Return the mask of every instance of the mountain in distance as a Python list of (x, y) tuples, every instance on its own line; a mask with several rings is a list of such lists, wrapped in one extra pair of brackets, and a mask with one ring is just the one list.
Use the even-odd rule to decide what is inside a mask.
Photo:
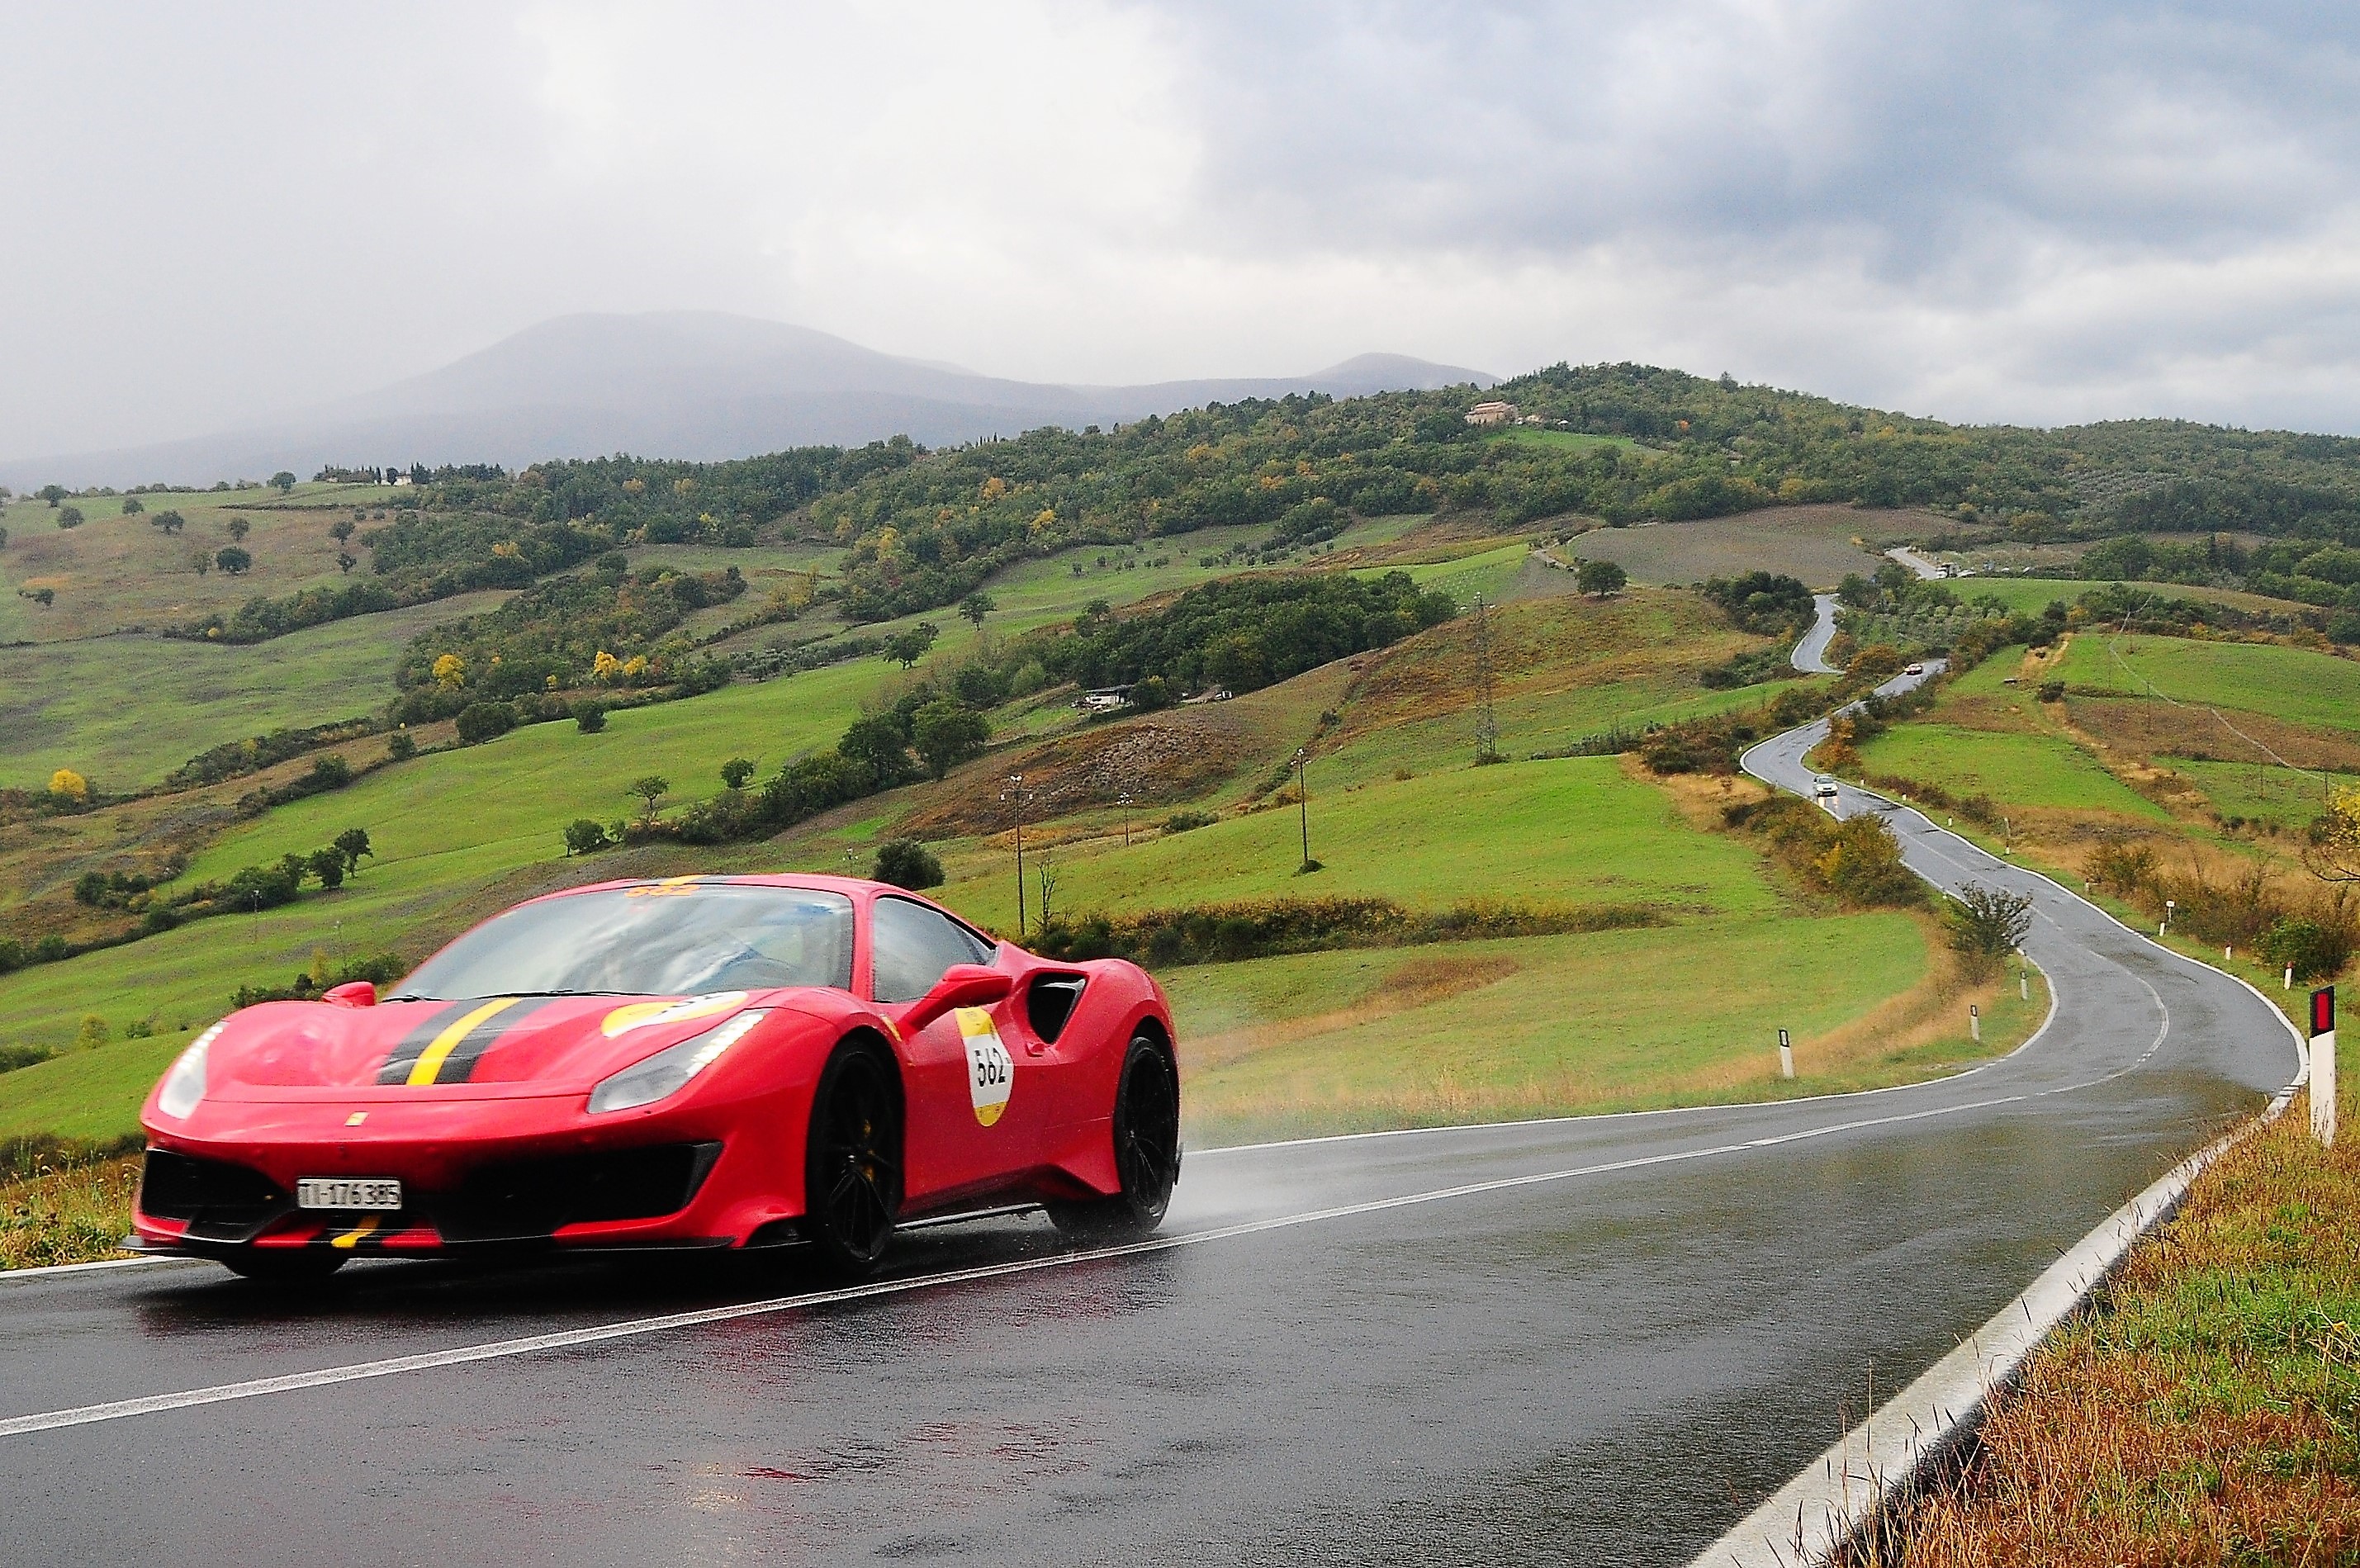
[(982, 376), (954, 365), (886, 354), (814, 329), (712, 311), (571, 315), (546, 321), (438, 370), (252, 428), (127, 450), (0, 461), (0, 481), (16, 488), (260, 478), (283, 468), (306, 477), (324, 465), (375, 466), (490, 462), (515, 468), (542, 458), (632, 454), (712, 461), (808, 444), (856, 445), (901, 433), (939, 447), (1048, 426), (1109, 425), (1205, 404), (1316, 391), (1344, 397), (1463, 384), (1490, 387), (1496, 376), (1395, 354), (1368, 354), (1302, 376), (1186, 380), (1132, 386), (1037, 384)]

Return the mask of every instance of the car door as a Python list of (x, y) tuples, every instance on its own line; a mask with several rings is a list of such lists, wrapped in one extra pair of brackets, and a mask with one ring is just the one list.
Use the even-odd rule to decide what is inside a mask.
[[(988, 1008), (958, 1009), (910, 1036), (902, 1043), (907, 1079), (905, 1189), (910, 1201), (955, 1194), (1036, 1162), (1043, 1107), (1023, 1067), (1026, 1039), (1014, 1026), (1009, 1003)], [(991, 963), (995, 945), (926, 905), (886, 895), (874, 900), (870, 917), (871, 996), (890, 1009), (924, 996), (953, 964)]]

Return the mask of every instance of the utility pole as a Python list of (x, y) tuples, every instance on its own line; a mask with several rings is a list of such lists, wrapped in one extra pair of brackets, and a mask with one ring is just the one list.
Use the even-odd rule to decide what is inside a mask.
[(1297, 779), (1299, 820), (1301, 830), (1302, 861), (1297, 874), (1308, 873), (1316, 867), (1309, 852), (1307, 820), (1307, 748), (1298, 748), (1292, 759)]
[(1479, 692), (1478, 721), (1476, 734), (1476, 762), (1478, 766), (1500, 762), (1497, 726), (1494, 707), (1494, 676), (1488, 625), (1488, 609), (1481, 593), (1474, 595), (1475, 640)]
[(1023, 859), (1022, 831), (1024, 813), (1023, 779), (1021, 774), (1008, 775), (1000, 798), (1005, 802), (1011, 802), (1015, 809), (1016, 887), (1018, 897), (1018, 935), (1020, 942), (1026, 928), (1026, 895)]
[(1119, 802), (1122, 814), (1122, 830), (1124, 845), (1127, 849), (1131, 845), (1131, 808), (1133, 798), (1131, 792), (1125, 791), (1119, 796)]

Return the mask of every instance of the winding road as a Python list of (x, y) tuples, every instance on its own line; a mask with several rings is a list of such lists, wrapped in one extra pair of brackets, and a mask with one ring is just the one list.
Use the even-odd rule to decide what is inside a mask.
[[(2027, 949), (2054, 981), (2059, 1005), (2045, 1031), (2013, 1057), (1923, 1086), (1772, 1104), (1371, 1136), (1194, 1152), (1165, 1232), (1136, 1247), (1074, 1253), (1030, 1214), (910, 1232), (890, 1279), (851, 1292), (815, 1290), (790, 1264), (703, 1272), (583, 1261), (533, 1272), (358, 1263), (309, 1306), (272, 1300), (205, 1264), (158, 1262), (0, 1278), (0, 1499), (10, 1563), (602, 1563), (940, 1560), (1000, 1563), (1664, 1563), (1691, 1556), (1836, 1437), (1841, 1424), (1946, 1352), (2125, 1196), (2296, 1073), (2294, 1043), (2272, 1007), (2234, 982), (2148, 943), (2054, 885), (1990, 857), (1918, 814), (1847, 789), (1837, 810), (1887, 811), (1914, 868), (1947, 888), (1979, 881), (2032, 891), (2038, 918)], [(1782, 788), (1803, 787), (1817, 725), (1756, 746), (1746, 768)]]

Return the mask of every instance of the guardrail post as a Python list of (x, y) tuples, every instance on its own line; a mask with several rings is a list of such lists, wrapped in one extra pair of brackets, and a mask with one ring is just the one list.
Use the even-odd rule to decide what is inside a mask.
[(1980, 1005), (1971, 1004), (1970, 1009), (1971, 1020), (1971, 1034), (1973, 1041), (1980, 1043), (1981, 1040)]
[(2335, 995), (2333, 985), (2315, 990), (2311, 997), (2310, 1081), (2311, 1130), (2322, 1147), (2333, 1149), (2336, 1129)]

